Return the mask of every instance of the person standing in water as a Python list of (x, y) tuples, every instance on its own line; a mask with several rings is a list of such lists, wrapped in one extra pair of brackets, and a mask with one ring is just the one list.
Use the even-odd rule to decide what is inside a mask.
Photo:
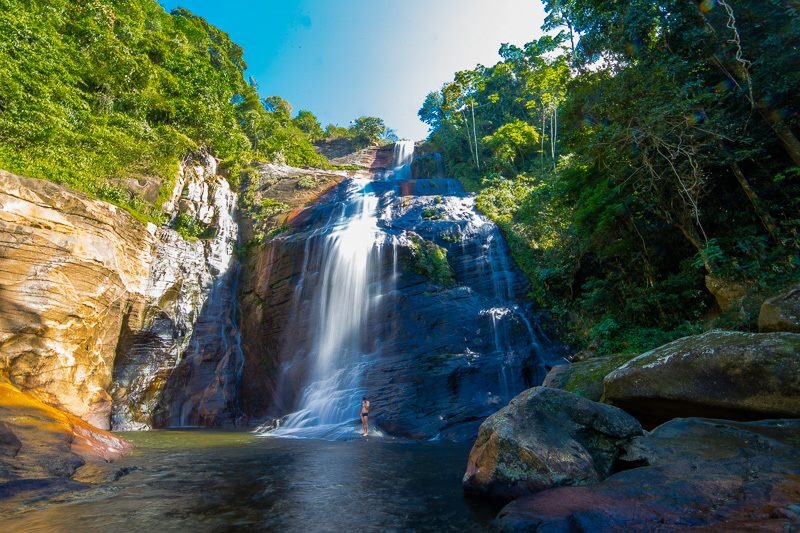
[(368, 436), (368, 419), (370, 403), (365, 395), (363, 398), (362, 396), (361, 410), (362, 436)]

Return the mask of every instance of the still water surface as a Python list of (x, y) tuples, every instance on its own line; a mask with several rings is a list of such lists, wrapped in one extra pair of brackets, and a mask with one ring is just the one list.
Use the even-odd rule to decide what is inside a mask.
[(96, 482), (84, 488), (45, 497), (34, 492), (22, 497), (0, 500), (0, 531), (82, 532), (91, 531), (267, 531), (483, 531), (492, 529), (491, 521), (498, 509), (463, 497), (460, 484), (469, 450), (468, 444), (406, 442), (372, 438), (342, 442), (300, 439), (259, 438), (247, 433), (196, 431), (154, 431), (122, 434), (138, 446), (133, 454), (111, 465), (83, 470), (83, 479)]

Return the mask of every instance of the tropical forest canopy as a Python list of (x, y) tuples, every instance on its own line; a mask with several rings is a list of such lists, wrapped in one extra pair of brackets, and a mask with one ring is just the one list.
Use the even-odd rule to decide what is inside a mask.
[(280, 162), (302, 167), (330, 165), (315, 149), (311, 142), (327, 138), (348, 138), (357, 146), (392, 138), (392, 133), (377, 117), (360, 117), (348, 128), (331, 125), (324, 131), (312, 112), (303, 109), (293, 117), (292, 105), (276, 95), (261, 99), (254, 81), (246, 79), (242, 49), (222, 31), (182, 8), (168, 13), (154, 0), (138, 0), (69, 2), (65, 0), (0, 0), (0, 169), (60, 182), (123, 206), (140, 217), (158, 219), (160, 211), (158, 200), (149, 202), (124, 187), (126, 178), (159, 179), (162, 199), (170, 192), (178, 161), (190, 153), (203, 148), (221, 159), (230, 176), (252, 161)]
[[(442, 150), (449, 172), (478, 194), (478, 206), (502, 228), (520, 265), (531, 279), (534, 295), (568, 324), (574, 342), (599, 352), (645, 349), (707, 326), (754, 328), (758, 299), (800, 278), (800, 139), (800, 4), (795, 0), (622, 0), (546, 0), (545, 36), (522, 47), (502, 45), (500, 63), (455, 73), (454, 80), (426, 97), (418, 116), (430, 126), (429, 150)], [(724, 300), (725, 293), (744, 296), (743, 304), (720, 313), (710, 292)]]

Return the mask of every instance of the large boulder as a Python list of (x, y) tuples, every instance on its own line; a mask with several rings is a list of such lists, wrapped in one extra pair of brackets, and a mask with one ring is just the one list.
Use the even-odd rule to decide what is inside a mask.
[(567, 485), (585, 485), (599, 482), (611, 473), (624, 446), (633, 437), (642, 434), (642, 428), (634, 418), (617, 408), (593, 402), (561, 390), (543, 387), (534, 387), (518, 395), (505, 407), (490, 417), (481, 425), (477, 439), (471, 451), (462, 487), (468, 492), (487, 494), (498, 498), (511, 499), (553, 487)]
[(603, 395), (603, 381), (606, 376), (633, 358), (634, 354), (616, 354), (605, 357), (595, 357), (565, 365), (558, 365), (552, 368), (544, 379), (543, 386), (565, 390), (593, 401), (599, 401)]
[(758, 319), (759, 332), (789, 332), (800, 333), (800, 285), (789, 291), (767, 300), (762, 305)]
[(661, 426), (648, 435), (634, 439), (625, 458), (643, 466), (615, 474), (599, 484), (587, 487), (563, 487), (545, 491), (510, 503), (500, 513), (499, 522), (503, 531), (668, 531), (700, 528), (707, 530), (742, 531), (796, 531), (800, 523), (800, 426), (800, 420), (777, 420), (746, 423), (704, 419), (675, 419)]
[[(55, 478), (67, 478), (73, 475), (78, 467), (88, 462), (104, 462), (116, 459), (131, 449), (132, 445), (118, 436), (90, 425), (77, 417), (47, 405), (22, 391), (4, 378), (0, 378), (0, 486), (20, 480)], [(4, 489), (2, 493), (7, 495), (8, 491)]]
[(707, 416), (738, 419), (800, 417), (800, 334), (788, 333), (774, 333), (762, 334), (735, 332), (713, 331), (700, 335), (682, 338), (639, 356), (607, 376), (604, 381), (605, 401), (639, 415), (665, 419), (683, 416)]

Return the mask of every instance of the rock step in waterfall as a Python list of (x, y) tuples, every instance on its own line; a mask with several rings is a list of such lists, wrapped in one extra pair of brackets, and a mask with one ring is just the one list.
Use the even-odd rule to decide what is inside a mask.
[(406, 141), (395, 144), (393, 168), (368, 178), (352, 178), (298, 217), (291, 231), (274, 239), (267, 253), (276, 260), (263, 293), (267, 295), (266, 307), (287, 300), (286, 312), (269, 317), (265, 329), (276, 333), (269, 356), (279, 360), (279, 375), (271, 413), (278, 419), (257, 429), (263, 435), (341, 439), (358, 437), (357, 419), (361, 396), (369, 396), (381, 431), (414, 438), (462, 440), (474, 436), (479, 422), (528, 386), (542, 382), (547, 367), (561, 358), (534, 320), (531, 307), (522, 298), (527, 281), (511, 263), (508, 250), (496, 226), (476, 211), (474, 198), (465, 194), (455, 179), (411, 179), (414, 142)]

